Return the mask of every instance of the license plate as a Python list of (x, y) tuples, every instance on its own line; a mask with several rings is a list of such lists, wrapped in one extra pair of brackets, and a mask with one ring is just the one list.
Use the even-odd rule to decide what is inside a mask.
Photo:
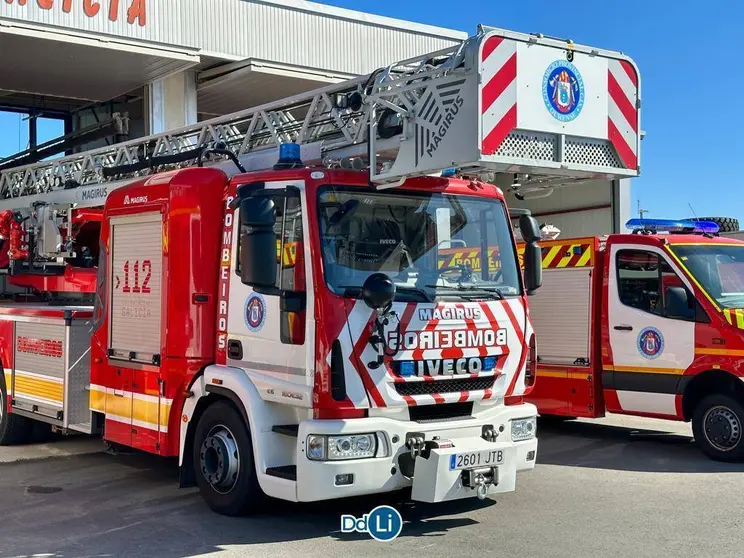
[(484, 451), (453, 454), (450, 457), (450, 470), (458, 470), (476, 467), (481, 467), (497, 465), (503, 463), (504, 458), (504, 454), (503, 450), (482, 450)]

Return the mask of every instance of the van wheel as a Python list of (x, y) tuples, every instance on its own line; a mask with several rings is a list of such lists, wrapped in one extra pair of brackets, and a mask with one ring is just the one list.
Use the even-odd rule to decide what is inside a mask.
[(724, 394), (714, 394), (706, 397), (700, 402), (693, 413), (692, 424), (694, 437), (703, 452), (710, 458), (717, 461), (732, 462), (744, 461), (744, 405), (734, 397)]
[(204, 500), (213, 511), (223, 515), (236, 516), (255, 511), (263, 501), (264, 495), (258, 483), (254, 460), (251, 435), (242, 417), (232, 404), (225, 401), (219, 401), (206, 409), (196, 427), (193, 449), (193, 462), (197, 485)]
[(5, 382), (5, 377), (4, 373), (0, 368), (0, 446), (6, 446), (17, 445), (25, 443), (29, 440), (33, 429), (33, 424), (31, 420), (8, 412), (8, 394)]

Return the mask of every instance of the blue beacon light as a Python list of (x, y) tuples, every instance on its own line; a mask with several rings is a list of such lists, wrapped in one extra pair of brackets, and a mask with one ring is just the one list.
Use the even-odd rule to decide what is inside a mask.
[(304, 166), (301, 157), (301, 149), (299, 144), (295, 143), (282, 143), (279, 147), (279, 159), (277, 163), (274, 167), (275, 170), (296, 168), (300, 168)]
[(658, 232), (662, 231), (671, 233), (678, 232), (713, 234), (719, 232), (719, 227), (716, 223), (709, 221), (672, 220), (668, 219), (646, 219), (634, 218), (626, 222), (626, 228), (634, 231), (641, 231)]

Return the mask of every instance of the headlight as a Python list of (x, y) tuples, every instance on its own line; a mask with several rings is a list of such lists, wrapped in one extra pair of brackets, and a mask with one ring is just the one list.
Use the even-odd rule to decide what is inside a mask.
[(511, 420), (511, 437), (512, 441), (522, 441), (534, 438), (536, 434), (536, 417), (530, 417), (530, 418)]
[(378, 445), (376, 432), (367, 434), (360, 434), (337, 436), (309, 435), (307, 439), (306, 447), (307, 457), (312, 460), (344, 460), (359, 459), (375, 457)]
[(355, 459), (374, 457), (376, 449), (376, 436), (373, 434), (360, 434), (362, 435), (344, 436), (328, 436), (328, 459), (332, 460)]
[(310, 435), (307, 439), (307, 457), (312, 460), (323, 460), (325, 457), (325, 436), (320, 436)]

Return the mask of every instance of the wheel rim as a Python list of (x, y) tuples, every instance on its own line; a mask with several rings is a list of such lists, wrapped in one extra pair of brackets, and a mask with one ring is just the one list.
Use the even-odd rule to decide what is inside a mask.
[(240, 455), (236, 440), (230, 429), (223, 425), (215, 425), (209, 432), (202, 444), (200, 450), (200, 468), (204, 478), (217, 493), (224, 494), (229, 493), (237, 484), (240, 468)]
[(708, 443), (718, 450), (724, 452), (729, 451), (736, 447), (740, 440), (742, 435), (742, 426), (741, 421), (737, 414), (729, 408), (722, 406), (717, 406), (708, 410), (703, 419), (704, 434)]

